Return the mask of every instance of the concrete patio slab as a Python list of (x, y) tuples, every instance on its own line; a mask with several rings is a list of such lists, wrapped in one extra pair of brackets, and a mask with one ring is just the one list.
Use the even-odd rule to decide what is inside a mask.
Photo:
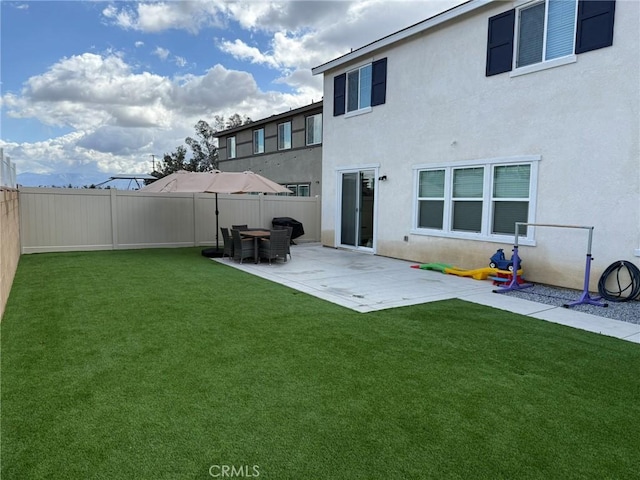
[(214, 258), (216, 262), (229, 266), (362, 313), (456, 298), (600, 334), (640, 343), (640, 325), (614, 320), (560, 307), (556, 307), (492, 292), (496, 288), (490, 280), (481, 281), (433, 271), (410, 268), (416, 263), (348, 250), (328, 248), (316, 243), (304, 243), (291, 247), (292, 259), (286, 262), (262, 263), (256, 264), (249, 261), (241, 264), (228, 259)]

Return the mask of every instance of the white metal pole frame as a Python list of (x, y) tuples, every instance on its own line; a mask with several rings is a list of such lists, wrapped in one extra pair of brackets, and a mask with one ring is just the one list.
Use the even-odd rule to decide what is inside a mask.
[[(520, 260), (518, 254), (518, 242), (520, 226), (531, 226), (560, 228), (583, 229), (589, 230), (588, 243), (586, 257), (586, 262), (583, 292), (577, 301), (562, 305), (566, 308), (581, 304), (588, 304), (598, 306), (607, 307), (608, 304), (600, 302), (601, 297), (592, 298), (589, 293), (589, 280), (592, 257), (591, 253), (592, 245), (593, 226), (565, 225), (515, 222), (515, 237), (513, 254), (512, 259), (514, 272), (518, 271)], [(533, 284), (519, 284), (517, 280), (517, 275), (514, 273), (511, 282), (505, 287), (493, 290), (494, 293), (504, 293), (510, 291), (528, 288), (533, 286)]]

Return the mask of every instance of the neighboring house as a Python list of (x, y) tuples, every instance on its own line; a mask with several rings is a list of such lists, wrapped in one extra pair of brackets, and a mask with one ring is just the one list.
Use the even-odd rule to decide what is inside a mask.
[(306, 106), (215, 134), (219, 141), (219, 168), (224, 171), (236, 172), (249, 170), (262, 175), (278, 183), (286, 186), (299, 196), (316, 196), (321, 194), (322, 166), (322, 127), (323, 105), (321, 101)]
[[(593, 226), (592, 290), (605, 267), (617, 260), (629, 260), (640, 266), (640, 38), (639, 34), (640, 2), (548, 0), (502, 1), (473, 0), (312, 69), (314, 74), (324, 74), (324, 108), (322, 244), (350, 248), (422, 263), (441, 262), (468, 269), (488, 266), (490, 256), (502, 247), (509, 258), (514, 241), (514, 222)], [(589, 230), (529, 226), (519, 240), (526, 276), (529, 280), (582, 289)]]

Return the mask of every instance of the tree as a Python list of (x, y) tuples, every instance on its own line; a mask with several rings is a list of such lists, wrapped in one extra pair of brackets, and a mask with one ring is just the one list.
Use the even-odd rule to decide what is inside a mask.
[(226, 130), (249, 124), (253, 122), (250, 117), (246, 116), (242, 117), (237, 113), (235, 113), (225, 120), (224, 116), (216, 115), (214, 118), (214, 123), (213, 128), (216, 133), (220, 131)]
[[(195, 126), (195, 137), (186, 137), (185, 142), (192, 151), (192, 159), (186, 160), (187, 149), (183, 146), (177, 147), (176, 151), (169, 154), (165, 153), (156, 170), (150, 173), (155, 177), (160, 178), (180, 170), (199, 172), (210, 171), (218, 168), (218, 155), (215, 134), (220, 131), (233, 128), (251, 123), (251, 119), (247, 116), (241, 117), (237, 112), (225, 120), (224, 116), (215, 115), (212, 127), (205, 120), (199, 120)], [(151, 182), (145, 180), (145, 185)]]
[[(192, 169), (190, 162), (188, 164), (185, 159), (187, 151), (184, 146), (178, 146), (175, 152), (169, 154), (165, 153), (162, 161), (158, 162), (157, 170), (150, 173), (159, 179), (180, 170), (197, 171)], [(145, 185), (150, 183), (153, 181), (145, 180)]]
[(200, 119), (194, 127), (196, 131), (196, 139), (189, 137), (185, 138), (185, 143), (190, 147), (193, 153), (193, 157), (190, 161), (190, 171), (208, 171), (218, 168), (218, 156), (217, 147), (214, 136), (217, 131), (206, 122)]
[(234, 113), (236, 114), (231, 115), (227, 121), (225, 125), (225, 129), (229, 129), (234, 128), (251, 123), (253, 122), (249, 117), (245, 116), (246, 117), (241, 117), (238, 113)]

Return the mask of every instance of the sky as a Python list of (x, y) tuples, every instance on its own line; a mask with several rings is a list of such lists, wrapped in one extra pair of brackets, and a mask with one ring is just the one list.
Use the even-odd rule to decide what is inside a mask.
[(17, 173), (130, 174), (149, 173), (152, 169), (152, 154), (157, 159), (183, 145), (186, 137), (195, 135), (194, 125), (201, 119), (211, 123), (217, 114), (226, 118), (236, 113), (257, 120), (322, 100), (322, 75), (312, 76), (310, 69), (457, 5), (461, 0), (401, 0), (249, 1), (230, 2), (215, 0), (146, 2), (126, 1), (0, 1), (0, 147), (16, 166)]

